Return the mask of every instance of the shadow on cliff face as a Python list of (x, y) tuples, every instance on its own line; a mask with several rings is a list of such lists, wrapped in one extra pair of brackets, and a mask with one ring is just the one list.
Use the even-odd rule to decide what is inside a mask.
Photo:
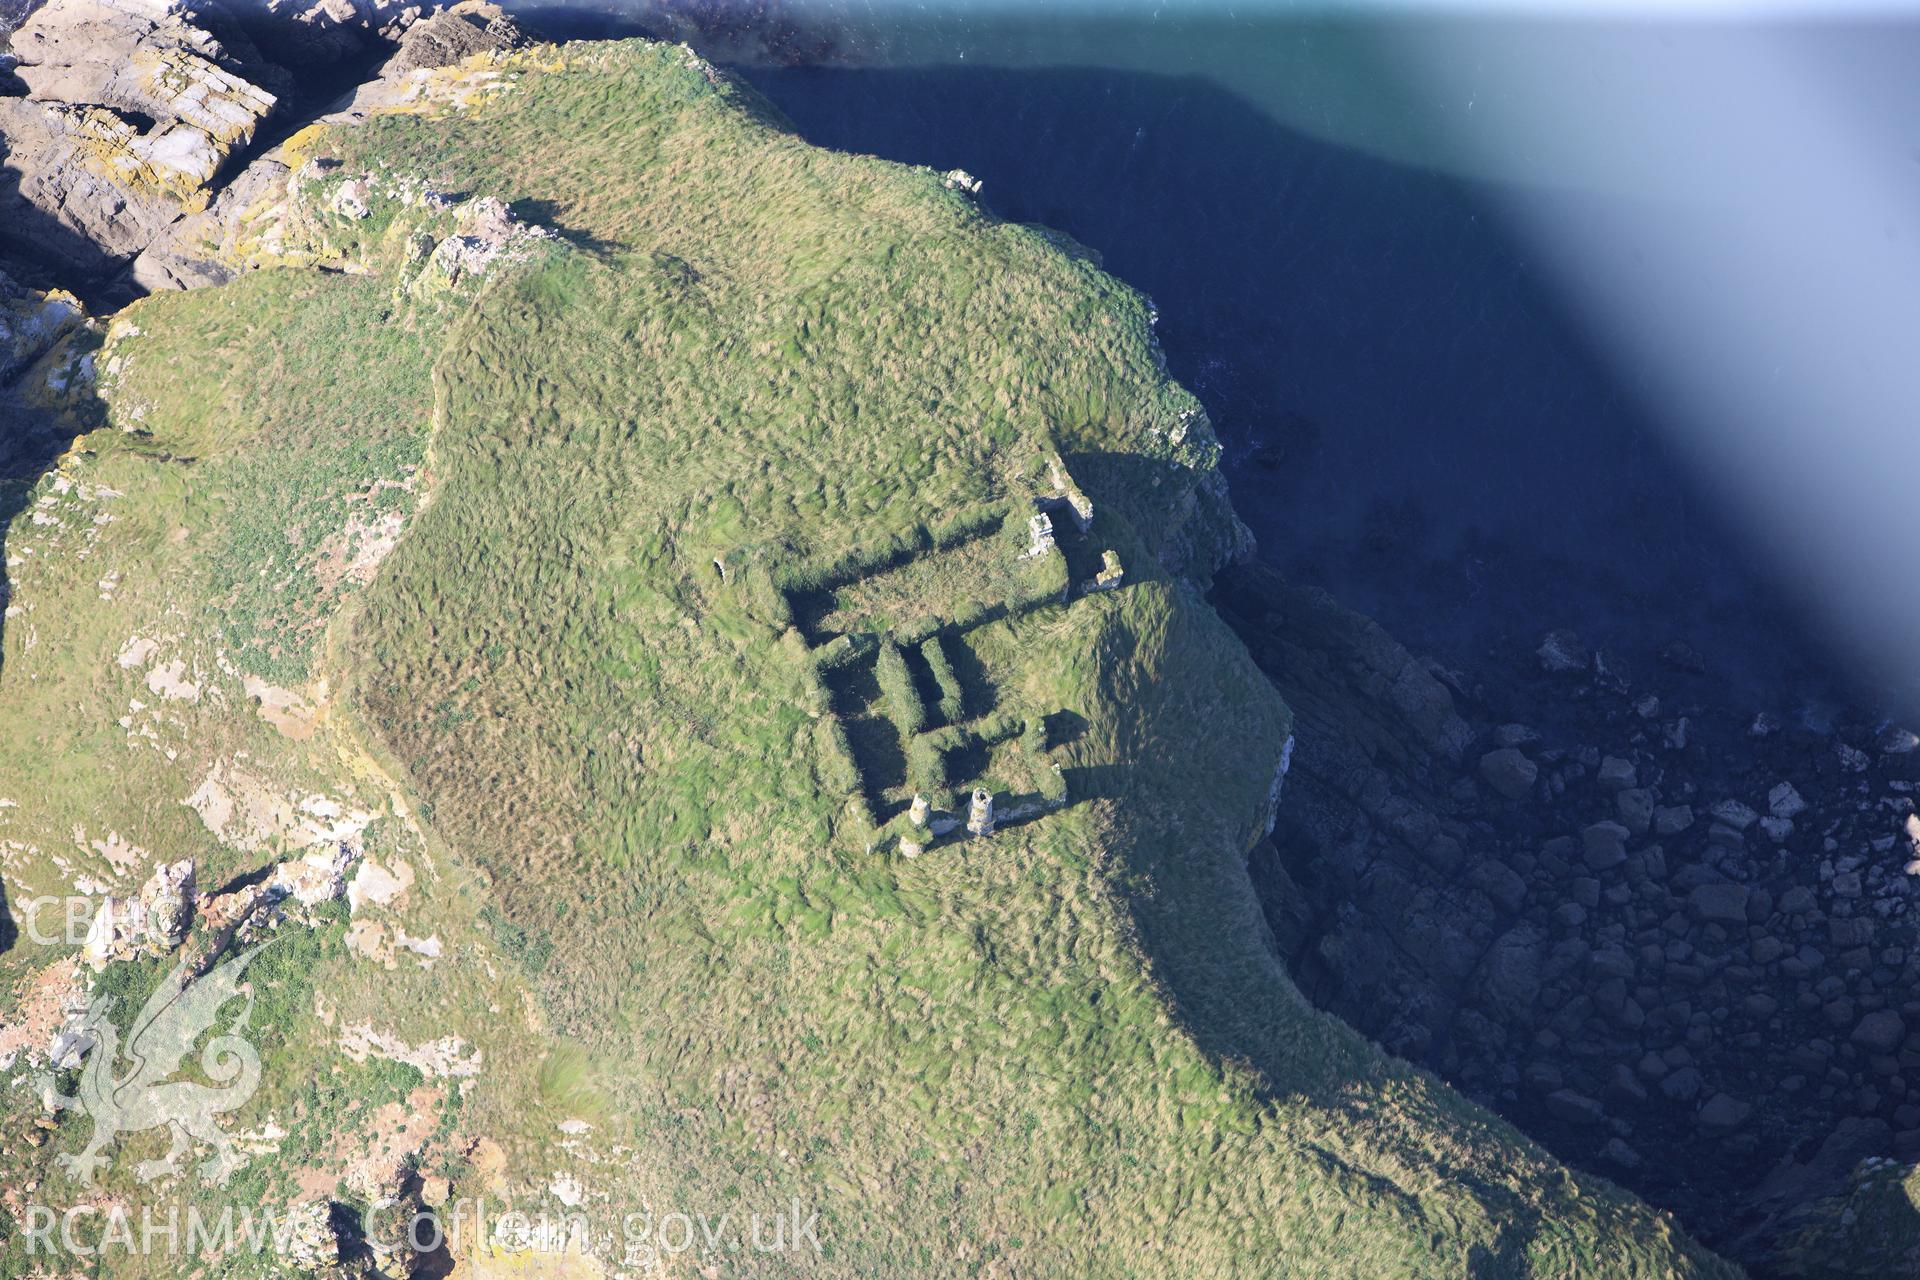
[(79, 432), (76, 427), (57, 416), (7, 403), (8, 390), (0, 387), (0, 678), (4, 678), (6, 652), (4, 645), (10, 621), (4, 610), (12, 604), (13, 586), (7, 567), (9, 560), (6, 546), (15, 521), (26, 519), (30, 495), (37, 482), (53, 465)]
[[(40, 415), (9, 404), (9, 388), (0, 387), (0, 680), (5, 680), (8, 633), (15, 620), (8, 614), (13, 601), (13, 584), (9, 569), (8, 539), (16, 519), (25, 519), (31, 490), (73, 439), (72, 432)], [(0, 885), (0, 955), (9, 950), (17, 939), (17, 930), (4, 887)]]
[[(13, 157), (13, 143), (0, 132), (0, 266), (19, 283), (43, 290), (63, 287), (82, 299), (91, 312), (101, 313), (116, 309), (134, 296), (125, 286), (128, 260), (111, 255), (91, 239), (46, 212), (22, 194), (23, 173)], [(0, 72), (0, 98), (24, 96), (24, 86)], [(4, 44), (5, 29), (0, 27), (0, 44)], [(6, 442), (0, 442), (0, 451), (7, 450)]]
[[(27, 379), (46, 376), (45, 364), (35, 363), (18, 372), (9, 382), (0, 383), (0, 681), (7, 679), (7, 658), (10, 630), (19, 617), (12, 613), (15, 586), (10, 569), (14, 556), (8, 547), (17, 522), (28, 519), (33, 489), (90, 423), (104, 420), (104, 405), (92, 397), (62, 413), (24, 403), (18, 393)], [(0, 886), (0, 953), (6, 952), (16, 940), (17, 932), (4, 889)]]
[(1156, 300), (1170, 372), (1202, 398), (1225, 443), (1235, 502), (1271, 563), (1378, 618), (1408, 644), (1468, 665), (1503, 637), (1571, 626), (1615, 647), (1653, 650), (1682, 634), (1762, 706), (1792, 701), (1783, 690), (1820, 681), (1796, 655), (1809, 647), (1722, 520), (1718, 500), (1693, 482), (1631, 400), (1630, 380), (1602, 365), (1538, 272), (1484, 207), (1499, 192), (1307, 138), (1207, 79), (1104, 69), (849, 69), (806, 67), (743, 72), (814, 143), (945, 169), (958, 165), (984, 180), (983, 203), (1003, 217), (1059, 228), (1098, 252), (1109, 270)]
[(28, 519), (28, 509), (34, 487), (90, 423), (104, 417), (104, 407), (93, 398), (62, 413), (24, 402), (17, 392), (28, 379), (47, 376), (45, 364), (30, 364), (9, 382), (0, 383), (0, 679), (5, 679), (6, 639), (12, 621), (13, 585), (8, 569), (12, 559), (7, 544), (17, 521)]
[[(1303, 993), (1391, 1051), (1430, 1068), (1568, 1161), (1608, 1173), (1762, 1275), (1804, 1274), (1790, 1265), (1801, 1228), (1827, 1210), (1866, 1157), (1920, 1155), (1920, 1102), (1908, 1092), (1920, 1049), (1904, 1047), (1920, 1007), (1910, 996), (1920, 969), (1903, 943), (1916, 887), (1891, 823), (1857, 797), (1920, 786), (1920, 762), (1903, 731), (1885, 737), (1872, 723), (1843, 723), (1835, 738), (1784, 725), (1754, 736), (1750, 714), (1693, 701), (1685, 671), (1650, 672), (1633, 683), (1593, 667), (1510, 677), (1508, 694), (1586, 708), (1585, 733), (1570, 747), (1494, 715), (1492, 733), (1464, 723), (1422, 735), (1408, 706), (1453, 707), (1435, 673), (1364, 618), (1256, 563), (1222, 572), (1209, 598), (1295, 710), (1298, 744), (1275, 837), (1255, 848), (1249, 867), (1273, 942)], [(1764, 801), (1775, 820), (1743, 834), (1741, 794)], [(1685, 709), (1682, 719), (1649, 719), (1649, 703)], [(1527, 750), (1486, 751), (1517, 739)]]
[(127, 261), (112, 256), (87, 237), (42, 210), (21, 195), (21, 171), (11, 160), (8, 140), (0, 134), (0, 264), (21, 283), (44, 290), (60, 286), (74, 292), (96, 313), (117, 308), (130, 297), (119, 283), (126, 274)]

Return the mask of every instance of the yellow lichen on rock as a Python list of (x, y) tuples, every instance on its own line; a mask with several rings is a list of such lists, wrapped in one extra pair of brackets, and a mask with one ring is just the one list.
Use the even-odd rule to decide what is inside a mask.
[(250, 140), (258, 124), (278, 103), (272, 94), (181, 48), (142, 49), (136, 52), (132, 70), (138, 82), (177, 114), (181, 121), (201, 131), (226, 152)]

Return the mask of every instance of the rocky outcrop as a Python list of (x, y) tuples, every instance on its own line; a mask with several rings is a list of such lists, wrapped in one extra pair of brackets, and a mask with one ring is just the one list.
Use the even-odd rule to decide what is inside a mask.
[(193, 862), (183, 860), (158, 866), (138, 895), (130, 899), (107, 898), (95, 915), (84, 944), (83, 958), (96, 972), (115, 962), (141, 954), (164, 955), (184, 941), (192, 922), (196, 895)]
[(432, 263), (450, 280), (457, 281), (468, 276), (484, 274), (495, 262), (512, 255), (514, 251), (532, 241), (551, 239), (553, 235), (547, 229), (523, 224), (514, 218), (504, 203), (493, 197), (480, 197), (470, 202), (470, 206), (461, 210), (456, 233), (440, 241), (431, 254)]
[(300, 1200), (287, 1205), (280, 1215), (281, 1227), (280, 1237), (276, 1242), (282, 1259), (287, 1266), (299, 1272), (332, 1274), (342, 1260), (340, 1238), (334, 1227), (332, 1205), (326, 1200)]
[(237, 150), (249, 144), (278, 101), (234, 51), (183, 10), (151, 0), (88, 0), (48, 4), (28, 18), (11, 39), (22, 96), (0, 98), (0, 135), (6, 146), (4, 177), (0, 177), (0, 218), (13, 242), (27, 241), (33, 254), (69, 277), (93, 280), (139, 254), (184, 216), (208, 207), (223, 169)]
[(261, 151), (270, 128), (282, 130), (298, 123), (295, 107), (317, 112), (331, 82), (325, 66), (397, 45), (381, 72), (386, 82), (525, 42), (517, 27), (493, 4), (469, 0), (450, 6), (347, 0), (261, 6), (208, 0), (196, 5), (154, 0), (50, 0), (14, 31), (12, 92), (0, 85), (0, 247), (43, 264), (50, 274), (113, 302), (147, 291), (217, 284), (232, 273), (218, 251), (235, 226), (286, 180), (289, 167)]
[(84, 313), (77, 299), (61, 291), (44, 293), (21, 286), (0, 271), (0, 386), (4, 386), (83, 321)]
[(138, 252), (126, 269), (126, 282), (137, 291), (147, 292), (204, 287), (219, 284), (232, 277), (234, 268), (227, 252), (247, 226), (250, 215), (264, 205), (272, 205), (284, 190), (290, 170), (271, 155), (259, 158), (229, 180), (223, 182), (205, 209), (184, 214)]
[[(53, 404), (86, 401), (90, 390), (95, 333), (78, 298), (63, 289), (41, 290), (24, 286), (0, 270), (0, 482), (38, 476), (52, 459), (64, 452), (76, 431), (76, 416), (46, 410)], [(0, 629), (13, 609), (8, 573), (0, 568)]]
[(310, 907), (339, 898), (345, 893), (349, 871), (359, 861), (359, 850), (347, 841), (314, 849), (301, 857), (278, 864), (272, 871), (268, 884), (270, 890)]
[[(1507, 926), (1491, 895), (1462, 874), (1479, 833), (1458, 815), (1452, 790), (1470, 731), (1456, 713), (1447, 687), (1375, 624), (1340, 607), (1322, 592), (1287, 584), (1260, 567), (1230, 568), (1218, 581), (1214, 603), (1240, 630), (1264, 670), (1288, 674), (1282, 690), (1294, 712), (1296, 745), (1273, 837), (1256, 848), (1250, 870), (1262, 891), (1272, 929), (1305, 994), (1332, 1008), (1368, 1010), (1361, 1027), (1403, 1055), (1423, 1060), (1446, 1037), (1457, 1003), (1471, 982), (1487, 982), (1506, 999), (1537, 980), (1509, 961), (1491, 978), (1475, 972)], [(1511, 938), (1511, 961), (1535, 952), (1531, 939)]]
[(336, 63), (363, 56), (376, 41), (394, 41), (421, 15), (437, 6), (419, 0), (224, 0), (222, 10), (247, 30), (257, 43), (279, 62), (289, 66)]
[(1811, 1203), (1795, 1213), (1773, 1270), (1785, 1280), (1835, 1280), (1839, 1278), (1912, 1276), (1920, 1273), (1920, 1168), (1904, 1167), (1892, 1160), (1870, 1156), (1839, 1172), (1841, 1191)]
[(418, 70), (450, 66), (478, 54), (507, 51), (526, 43), (524, 34), (497, 6), (480, 0), (467, 0), (410, 25), (399, 40), (399, 47), (382, 69), (382, 78), (397, 79)]

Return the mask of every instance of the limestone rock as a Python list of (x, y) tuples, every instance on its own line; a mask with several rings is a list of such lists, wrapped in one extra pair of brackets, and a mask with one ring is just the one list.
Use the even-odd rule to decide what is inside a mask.
[(1898, 726), (1890, 726), (1880, 734), (1876, 745), (1883, 754), (1894, 755), (1906, 755), (1920, 747), (1920, 736), (1908, 729)]
[(83, 957), (88, 965), (96, 970), (103, 969), (112, 962), (130, 957), (138, 951), (144, 938), (144, 915), (137, 900), (108, 897), (92, 918), (83, 948)]
[(1778, 903), (1778, 909), (1785, 915), (1802, 915), (1812, 912), (1818, 903), (1812, 891), (1804, 886), (1795, 886), (1783, 892)]
[(1698, 1095), (1704, 1084), (1703, 1078), (1697, 1068), (1686, 1066), (1673, 1071), (1660, 1082), (1660, 1091), (1669, 1099), (1682, 1102), (1689, 1101)]
[(528, 42), (522, 32), (496, 5), (470, 0), (413, 23), (401, 37), (399, 48), (382, 69), (383, 77), (399, 77), (416, 70), (454, 65), (476, 54), (508, 51)]
[(1752, 1113), (1752, 1105), (1723, 1092), (1716, 1094), (1703, 1105), (1698, 1115), (1700, 1125), (1710, 1130), (1728, 1132), (1740, 1127)]
[(158, 867), (141, 895), (141, 901), (146, 911), (150, 932), (156, 944), (169, 948), (183, 941), (190, 927), (195, 896), (194, 865), (190, 859)]
[(47, 1053), (49, 1063), (55, 1070), (65, 1070), (78, 1066), (96, 1043), (92, 1032), (69, 1026), (61, 1029), (50, 1042)]
[(278, 864), (267, 882), (268, 886), (309, 907), (339, 898), (346, 892), (347, 870), (358, 860), (359, 854), (349, 843), (342, 842), (312, 851), (301, 858)]
[(130, 899), (107, 898), (93, 918), (83, 949), (83, 959), (97, 972), (112, 963), (141, 953), (163, 955), (184, 941), (191, 924), (195, 896), (194, 865), (190, 859), (158, 866), (138, 895)]
[(1618, 866), (1626, 860), (1625, 842), (1630, 833), (1627, 828), (1613, 821), (1603, 821), (1589, 826), (1582, 831), (1583, 857), (1588, 867), (1596, 871), (1605, 870)]
[[(287, 167), (272, 157), (262, 157), (226, 183), (208, 209), (175, 222), (133, 260), (130, 272), (134, 284), (149, 291), (196, 288), (224, 283), (234, 272), (220, 259), (247, 228), (249, 212), (269, 204), (290, 176)], [(209, 257), (211, 246), (219, 248)]]
[(1496, 726), (1493, 734), (1496, 744), (1503, 747), (1524, 747), (1538, 742), (1541, 738), (1537, 731), (1526, 725), (1515, 723)]
[(372, 215), (369, 203), (369, 184), (365, 178), (348, 180), (336, 190), (330, 203), (333, 210), (341, 215), (357, 220), (364, 219)]
[(1651, 828), (1656, 808), (1654, 793), (1646, 788), (1634, 787), (1619, 791), (1615, 796), (1616, 810), (1620, 820), (1635, 836), (1644, 836)]
[(1617, 756), (1607, 756), (1602, 761), (1596, 775), (1596, 782), (1604, 791), (1615, 792), (1634, 787), (1637, 781), (1637, 770), (1631, 761)]
[(1850, 1036), (1852, 1042), (1874, 1053), (1886, 1054), (1893, 1053), (1906, 1040), (1907, 1028), (1900, 1014), (1894, 1010), (1883, 1009), (1871, 1012), (1862, 1017)]
[(1534, 926), (1522, 924), (1502, 935), (1483, 961), (1478, 980), (1481, 1001), (1496, 1017), (1510, 1021), (1525, 1016), (1537, 1000), (1543, 981), (1541, 967), (1545, 949), (1545, 940)]
[(1470, 883), (1483, 892), (1501, 909), (1510, 914), (1519, 910), (1524, 903), (1527, 889), (1525, 880), (1505, 864), (1489, 860), (1474, 863), (1468, 873)]
[(1609, 1139), (1600, 1152), (1602, 1159), (1626, 1169), (1637, 1169), (1643, 1161), (1639, 1153), (1622, 1139), (1617, 1137)]
[(1750, 891), (1746, 885), (1728, 882), (1714, 882), (1695, 886), (1688, 897), (1688, 905), (1695, 916), (1703, 921), (1727, 923), (1746, 923), (1747, 907)]
[(460, 232), (442, 241), (432, 254), (433, 263), (451, 280), (457, 281), (468, 275), (484, 274), (494, 263), (534, 239), (552, 237), (547, 229), (519, 223), (501, 200), (491, 197), (480, 197), (470, 202), (460, 218)]
[(300, 1201), (288, 1206), (281, 1220), (284, 1237), (283, 1258), (294, 1267), (307, 1271), (319, 1271), (335, 1267), (340, 1263), (340, 1243), (332, 1224), (330, 1204), (325, 1200)]
[(1710, 809), (1715, 820), (1743, 833), (1758, 820), (1759, 814), (1751, 807), (1737, 800), (1728, 799), (1715, 803)]
[(53, 347), (59, 340), (83, 321), (84, 315), (78, 300), (61, 290), (45, 294), (19, 286), (4, 273), (0, 271), (0, 384), (4, 384)]
[(1807, 810), (1807, 803), (1792, 783), (1783, 781), (1771, 789), (1768, 796), (1769, 814), (1776, 819), (1792, 819)]
[(1546, 1101), (1549, 1110), (1561, 1119), (1578, 1124), (1600, 1124), (1605, 1118), (1604, 1111), (1600, 1103), (1594, 1099), (1570, 1089), (1563, 1089), (1550, 1094)]
[(279, 100), (258, 82), (272, 74), (243, 66), (236, 54), (184, 10), (152, 0), (53, 0), (29, 17), (12, 36), (17, 78), (28, 89), (25, 97), (0, 98), (0, 135), (7, 139), (7, 174), (0, 181), (0, 225), (31, 238), (37, 251), (79, 276), (100, 280), (163, 236), (170, 225), (210, 203), (218, 174), (234, 152), (248, 144)]
[(1653, 817), (1653, 829), (1656, 834), (1664, 837), (1676, 835), (1690, 828), (1695, 820), (1691, 805), (1660, 806), (1656, 808)]
[(1623, 948), (1613, 945), (1596, 950), (1590, 957), (1589, 966), (1594, 973), (1603, 977), (1613, 977), (1629, 980), (1634, 976), (1635, 968), (1632, 959)]
[(1536, 653), (1544, 670), (1551, 673), (1564, 673), (1586, 670), (1591, 660), (1591, 653), (1581, 642), (1576, 634), (1567, 630), (1557, 630), (1545, 636)]

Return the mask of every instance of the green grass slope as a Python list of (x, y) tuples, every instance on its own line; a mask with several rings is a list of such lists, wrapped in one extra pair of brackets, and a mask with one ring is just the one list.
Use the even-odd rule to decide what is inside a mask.
[[(727, 1275), (1678, 1276), (1732, 1273), (1605, 1181), (1563, 1169), (1508, 1128), (1304, 1005), (1267, 949), (1243, 862), (1264, 821), (1289, 713), (1195, 588), (1236, 537), (1198, 405), (1161, 372), (1144, 300), (1042, 231), (993, 221), (931, 174), (807, 147), (745, 92), (680, 48), (635, 42), (519, 54), (466, 109), (385, 114), (296, 140), (338, 166), (308, 173), (287, 219), (313, 268), (266, 269), (215, 291), (145, 300), (99, 352), (105, 416), (8, 530), (17, 598), (0, 679), (0, 828), (9, 897), (57, 891), (102, 832), (204, 863), (203, 885), (260, 863), (264, 850), (181, 803), (207, 777), (340, 797), (372, 814), (368, 855), (418, 867), (404, 929), (444, 940), (436, 966), (382, 965), (364, 930), (380, 911), (339, 905), (304, 935), (261, 1097), (235, 1120), (294, 1134), (247, 1171), (267, 1200), (329, 1175), (312, 1118), (399, 1096), (432, 1112), (416, 1160), (467, 1191), (556, 1212), (554, 1173), (566, 1169), (598, 1222), (635, 1209), (819, 1209), (824, 1252), (726, 1256)], [(423, 251), (453, 227), (420, 189), (498, 196), (558, 237), (452, 284)], [(336, 1028), (364, 1018), (414, 1043), (453, 1034), (485, 1055), (466, 1083), (342, 1060)], [(989, 838), (928, 840), (900, 811), (915, 790), (957, 815), (978, 786), (1014, 815)], [(1056, 511), (1061, 553), (1026, 557), (1033, 500), (1059, 493), (1055, 456), (1096, 507), (1085, 534)], [(2, 957), (19, 1012), (48, 955), (20, 947)], [(334, 185), (369, 174), (376, 197), (364, 220), (331, 213)], [(140, 676), (179, 654), (200, 696), (165, 698)], [(1127, 568), (1118, 591), (1081, 590), (1108, 550)], [(84, 1139), (68, 1124), (26, 1164)], [(136, 669), (121, 659), (139, 636), (159, 642)]]

